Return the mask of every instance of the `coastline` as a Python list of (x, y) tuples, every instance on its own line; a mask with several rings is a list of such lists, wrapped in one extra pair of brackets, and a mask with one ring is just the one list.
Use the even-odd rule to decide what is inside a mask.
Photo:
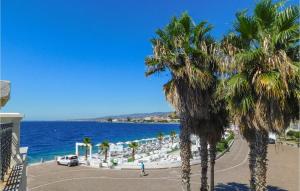
[[(179, 162), (173, 163), (171, 162), (159, 164), (156, 162), (152, 162), (153, 164), (157, 164), (155, 165), (150, 165), (151, 166), (147, 168), (150, 169), (161, 169), (176, 168), (180, 167), (181, 163), (181, 161), (177, 161)], [(235, 137), (234, 139), (230, 141), (228, 148), (221, 152), (218, 152), (216, 155), (216, 160), (217, 160), (227, 153), (231, 148), (232, 146), (235, 142)], [(46, 160), (48, 161), (41, 162), (37, 162), (28, 164), (28, 166), (36, 166), (46, 164), (47, 164), (57, 161), (55, 160)], [(141, 167), (136, 167), (136, 165), (132, 166), (130, 166), (118, 168), (115, 169), (124, 170), (133, 170), (138, 169)], [(196, 160), (191, 160), (191, 163), (189, 163), (193, 166), (196, 165), (201, 164), (201, 160), (199, 159), (194, 159)], [(173, 152), (179, 152), (179, 150), (175, 151)]]
[[(106, 123), (91, 121), (90, 122), (84, 121), (79, 122), (63, 121), (53, 121), (49, 122), (35, 121), (36, 122), (28, 121), (21, 123), (21, 133), (22, 141), (21, 146), (27, 146), (30, 148), (28, 154), (28, 164), (40, 163), (42, 159), (45, 161), (54, 160), (55, 156), (59, 156), (67, 154), (75, 154), (75, 142), (81, 142), (84, 136), (91, 138), (94, 145), (102, 142), (103, 140), (107, 140), (112, 143), (125, 142), (132, 140), (138, 140), (156, 137), (158, 133), (162, 132), (164, 135), (168, 135), (172, 130), (179, 134), (179, 125), (170, 123), (161, 123), (157, 124), (151, 123)], [(98, 147), (93, 147), (93, 152), (97, 151)], [(123, 133), (128, 132), (130, 133)]]
[(23, 120), (22, 122), (52, 122), (91, 122), (102, 123), (106, 123), (111, 124), (109, 123), (116, 124), (171, 124), (175, 125), (173, 124), (178, 124), (179, 126), (180, 122), (125, 122), (127, 121), (121, 122), (113, 122), (103, 121), (87, 120)]

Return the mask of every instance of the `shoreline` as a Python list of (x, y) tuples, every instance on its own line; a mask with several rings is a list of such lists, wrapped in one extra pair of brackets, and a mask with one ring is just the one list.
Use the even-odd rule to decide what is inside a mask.
[[(170, 162), (168, 163), (162, 163), (156, 167), (148, 167), (148, 169), (163, 169), (176, 168), (180, 167), (181, 163), (181, 161), (179, 161), (175, 163)], [(216, 160), (220, 159), (223, 156), (227, 153), (235, 142), (235, 139), (233, 139), (230, 143), (228, 148), (221, 152), (218, 152), (216, 155)], [(39, 162), (28, 164), (28, 167), (32, 166), (36, 166), (46, 164), (48, 164), (56, 161), (54, 160), (48, 160), (50, 161)], [(134, 165), (133, 167), (130, 166), (126, 167), (122, 167), (118, 169), (121, 170), (136, 170), (141, 168)], [(197, 159), (193, 160), (192, 159), (190, 165), (192, 166), (197, 165), (201, 163), (201, 160)], [(178, 150), (174, 152), (178, 152), (180, 150)], [(151, 162), (154, 164), (157, 162)]]
[[(47, 163), (53, 162), (57, 160), (56, 159), (53, 159), (49, 160), (45, 160), (42, 162), (36, 162), (28, 163), (28, 166), (33, 166), (42, 164)], [(73, 153), (71, 152), (67, 153), (62, 153), (62, 155), (58, 155), (56, 156), (55, 154), (54, 158), (56, 158), (58, 156), (73, 155)], [(147, 137), (149, 138), (145, 138), (148, 139), (158, 139), (155, 137)], [(128, 140), (126, 142), (132, 142), (135, 140)], [(137, 139), (138, 141), (142, 141), (144, 139)], [(179, 135), (180, 134), (176, 134), (177, 138)], [(167, 136), (169, 136), (168, 134)], [(124, 140), (123, 142), (125, 142)], [(116, 144), (115, 142), (114, 144)], [(41, 159), (43, 159), (42, 157)]]

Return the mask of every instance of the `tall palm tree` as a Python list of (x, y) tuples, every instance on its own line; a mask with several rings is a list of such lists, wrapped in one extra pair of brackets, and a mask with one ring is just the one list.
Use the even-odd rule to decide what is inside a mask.
[(138, 143), (136, 142), (131, 142), (129, 145), (129, 146), (132, 150), (132, 158), (134, 162), (135, 159), (135, 152), (138, 147)]
[(249, 16), (246, 11), (238, 13), (235, 25), (235, 33), (229, 35), (224, 38), (222, 44), (225, 51), (229, 56), (229, 59), (232, 64), (231, 76), (227, 82), (226, 87), (226, 98), (234, 120), (240, 126), (242, 134), (244, 135), (249, 143), (250, 150), (249, 157), (250, 179), (250, 186), (251, 190), (266, 190), (267, 152), (268, 136), (268, 132), (272, 132), (279, 133), (288, 126), (291, 120), (299, 117), (300, 86), (299, 65), (299, 7), (293, 6), (289, 7), (285, 7), (282, 1), (273, 4), (271, 0), (263, 0), (256, 4), (253, 15)]
[(157, 139), (158, 139), (160, 148), (162, 147), (162, 142), (164, 138), (164, 135), (161, 131), (159, 134), (158, 132)]
[(175, 131), (171, 131), (170, 134), (171, 142), (173, 146), (174, 140), (176, 137), (177, 136)]
[(101, 147), (102, 152), (104, 152), (105, 157), (104, 162), (107, 162), (108, 154), (109, 146), (110, 148), (109, 141), (106, 140), (104, 141), (100, 144), (100, 149)]
[(227, 109), (226, 108), (226, 104), (225, 100), (220, 91), (222, 87), (222, 80), (224, 79), (219, 79), (217, 84), (216, 85), (214, 90), (214, 94), (210, 97), (212, 98), (210, 108), (210, 119), (207, 123), (211, 126), (208, 130), (208, 135), (207, 139), (209, 144), (210, 144), (209, 150), (210, 162), (210, 191), (214, 191), (214, 169), (216, 157), (217, 149), (216, 151), (216, 146), (217, 142), (221, 140), (222, 136), (224, 133), (224, 128), (229, 126), (229, 114)]
[(184, 190), (190, 190), (190, 159), (191, 155), (190, 144), (191, 146), (190, 137), (190, 128), (188, 123), (189, 117), (187, 110), (186, 98), (187, 100), (188, 98), (186, 91), (188, 87), (188, 77), (185, 73), (187, 56), (184, 49), (183, 44), (189, 45), (189, 40), (185, 39), (186, 33), (190, 33), (190, 17), (186, 14), (179, 19), (174, 17), (168, 25), (164, 29), (160, 29), (155, 32), (157, 36), (151, 40), (153, 47), (153, 55), (146, 58), (145, 61), (147, 68), (146, 76), (166, 71), (169, 71), (171, 77), (170, 81), (165, 84), (163, 89), (164, 89), (167, 100), (175, 107), (176, 112), (180, 117), (180, 154), (182, 162), (181, 171), (182, 169), (182, 185)]
[(83, 140), (83, 142), (85, 145), (85, 159), (87, 160), (88, 151), (90, 148), (91, 143), (91, 139), (89, 137), (85, 137)]
[(199, 130), (209, 127), (208, 123), (201, 122), (209, 120), (210, 94), (209, 90), (213, 91), (212, 84), (215, 80), (215, 78), (210, 71), (214, 66), (211, 53), (215, 53), (214, 45), (215, 43), (208, 33), (213, 28), (205, 22), (200, 22), (199, 24), (195, 24), (186, 12), (179, 18), (174, 17), (168, 25), (163, 29), (159, 29), (156, 33), (158, 36), (151, 40), (153, 47), (153, 55), (146, 58), (146, 64), (148, 68), (146, 75), (150, 75), (166, 71), (170, 74), (171, 80), (164, 85), (164, 89), (167, 100), (174, 106), (176, 111), (180, 116), (181, 127), (180, 132), (180, 154), (182, 161), (182, 184), (185, 190), (190, 190), (190, 160), (191, 154), (190, 145), (191, 147), (190, 136), (191, 132), (201, 136), (202, 144), (201, 156), (202, 172), (202, 190), (207, 190), (207, 165), (208, 161), (207, 142), (207, 135), (204, 130)]

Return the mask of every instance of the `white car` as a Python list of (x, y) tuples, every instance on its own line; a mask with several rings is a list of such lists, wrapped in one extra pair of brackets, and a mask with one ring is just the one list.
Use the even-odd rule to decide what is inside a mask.
[(59, 157), (57, 159), (57, 164), (60, 165), (65, 165), (70, 166), (68, 167), (75, 165), (73, 166), (77, 166), (79, 164), (78, 157), (75, 155), (69, 155), (65, 156)]

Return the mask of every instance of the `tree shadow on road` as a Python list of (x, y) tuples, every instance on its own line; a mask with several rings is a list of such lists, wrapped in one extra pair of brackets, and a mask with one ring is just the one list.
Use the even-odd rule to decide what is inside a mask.
[[(231, 183), (223, 184), (219, 184), (215, 186), (215, 190), (218, 191), (249, 191), (250, 189), (248, 185), (246, 184), (239, 183), (233, 182), (229, 182)], [(267, 189), (269, 191), (287, 191), (286, 189), (282, 189), (274, 186), (268, 186)]]

